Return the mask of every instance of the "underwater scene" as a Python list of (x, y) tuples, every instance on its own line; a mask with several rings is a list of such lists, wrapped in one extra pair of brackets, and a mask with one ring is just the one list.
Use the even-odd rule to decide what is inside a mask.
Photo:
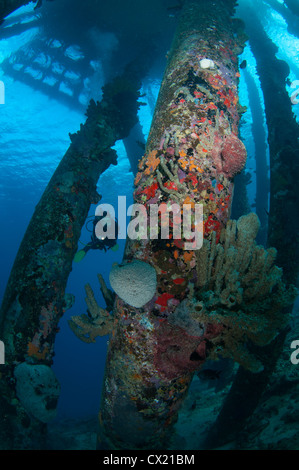
[(0, 450), (94, 450), (111, 452), (109, 464), (130, 464), (130, 461), (112, 461), (119, 451), (180, 451), (188, 465), (187, 451), (214, 450), (299, 450), (299, 307), (298, 292), (299, 252), (299, 0), (40, 0), (0, 0), (0, 212), (1, 216), (0, 349)]

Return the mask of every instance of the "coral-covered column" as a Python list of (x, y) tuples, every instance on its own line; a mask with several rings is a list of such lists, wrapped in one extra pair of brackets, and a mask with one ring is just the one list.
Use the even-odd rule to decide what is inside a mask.
[(96, 191), (96, 186), (99, 176), (112, 164), (116, 164), (116, 152), (110, 148), (116, 140), (125, 138), (137, 121), (138, 102), (140, 85), (139, 77), (144, 71), (144, 65), (130, 64), (121, 77), (117, 77), (103, 88), (103, 99), (101, 103), (96, 103), (92, 100), (87, 110), (87, 119), (78, 132), (70, 136), (72, 143), (53, 175), (42, 197), (35, 210), (20, 247), (9, 278), (0, 312), (0, 337), (5, 345), (6, 365), (1, 367), (0, 394), (0, 448), (43, 448), (46, 424), (54, 416), (59, 392), (59, 385), (51, 368), (55, 337), (58, 330), (58, 323), (66, 309), (70, 307), (73, 295), (65, 295), (66, 284), (72, 268), (72, 262), (76, 252), (82, 227), (86, 219), (91, 203), (96, 204), (100, 198)]
[[(141, 160), (135, 182), (135, 202), (144, 205), (149, 216), (151, 205), (166, 203), (160, 207), (165, 216), (172, 204), (178, 204), (182, 210), (184, 204), (194, 208), (196, 204), (203, 204), (204, 237), (217, 243), (230, 215), (234, 175), (244, 167), (247, 152), (238, 137), (240, 111), (237, 90), (238, 79), (237, 56), (242, 50), (243, 40), (238, 33), (239, 22), (231, 19), (235, 1), (186, 1), (170, 53), (153, 120), (145, 155)], [(171, 431), (176, 420), (178, 410), (187, 392), (194, 371), (199, 368), (209, 354), (209, 342), (220, 333), (221, 327), (211, 322), (201, 323), (192, 320), (182, 301), (193, 292), (194, 285), (200, 284), (199, 271), (196, 267), (196, 250), (185, 250), (185, 240), (173, 237), (175, 220), (170, 223), (170, 239), (161, 239), (161, 227), (157, 239), (150, 239), (150, 230), (145, 234), (140, 232), (139, 240), (128, 240), (123, 267), (118, 276), (113, 268), (110, 278), (117, 295), (115, 307), (115, 321), (109, 347), (99, 423), (98, 448), (167, 448)], [(157, 287), (151, 295), (155, 270)]]

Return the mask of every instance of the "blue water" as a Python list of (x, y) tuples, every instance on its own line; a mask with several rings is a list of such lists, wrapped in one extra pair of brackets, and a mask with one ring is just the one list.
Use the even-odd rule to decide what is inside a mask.
[[(55, 169), (70, 144), (69, 134), (77, 131), (81, 123), (85, 121), (84, 107), (75, 109), (4, 74), (1, 68), (1, 62), (40, 34), (40, 29), (34, 25), (29, 26), (34, 4), (30, 4), (16, 12), (13, 17), (17, 23), (19, 13), (27, 12), (28, 30), (18, 35), (0, 41), (0, 78), (5, 83), (5, 104), (0, 105), (0, 218), (1, 222), (0, 243), (1, 248), (0, 289), (0, 298), (2, 298), (11, 268), (19, 246), (34, 209)], [(107, 337), (97, 339), (95, 344), (83, 344), (69, 329), (67, 322), (71, 315), (86, 313), (84, 283), (90, 283), (100, 304), (104, 306), (97, 279), (97, 273), (101, 273), (107, 282), (112, 263), (121, 261), (125, 242), (120, 240), (118, 253), (110, 251), (106, 254), (100, 251), (90, 251), (82, 262), (74, 265), (67, 287), (67, 292), (75, 293), (76, 301), (71, 310), (67, 311), (60, 323), (60, 330), (56, 340), (54, 364), (53, 368), (61, 384), (62, 389), (58, 409), (58, 417), (71, 417), (94, 416), (98, 412), (103, 377), (107, 343)], [(100, 178), (97, 191), (103, 196), (102, 201), (117, 206), (117, 195), (127, 196), (128, 205), (132, 202), (133, 176), (123, 143), (119, 141), (116, 146), (118, 157), (118, 165), (110, 167)], [(278, 56), (286, 61), (291, 69), (290, 80), (299, 79), (299, 40), (287, 32), (285, 22), (280, 16), (269, 9), (267, 15), (262, 18), (264, 25), (271, 37), (279, 47)], [(243, 118), (241, 133), (248, 151), (247, 169), (252, 173), (252, 182), (248, 187), (249, 201), (253, 203), (255, 196), (255, 162), (251, 131), (252, 118), (250, 108)], [(248, 64), (247, 68), (255, 79), (262, 101), (262, 95), (255, 69), (255, 61), (248, 46), (240, 58), (240, 62), (246, 58)], [(146, 138), (149, 131), (152, 114), (150, 105), (140, 109), (140, 118)], [(246, 85), (241, 70), (240, 99), (242, 105), (249, 106)], [(156, 99), (159, 87), (159, 78), (147, 79), (147, 85)], [(103, 35), (102, 40), (102, 51), (111, 50), (111, 35)], [(88, 241), (88, 232), (83, 228), (81, 240)], [(299, 116), (299, 104), (293, 110)], [(94, 214), (95, 206), (91, 206), (90, 215)], [(146, 96), (142, 101), (148, 101)]]

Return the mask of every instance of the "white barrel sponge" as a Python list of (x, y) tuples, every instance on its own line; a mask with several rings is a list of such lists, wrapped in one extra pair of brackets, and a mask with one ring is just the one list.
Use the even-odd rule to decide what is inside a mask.
[(16, 380), (16, 394), (22, 404), (29, 414), (33, 416), (43, 423), (46, 423), (56, 417), (56, 408), (60, 392), (60, 385), (54, 373), (50, 367), (41, 364), (33, 365), (24, 362), (16, 366), (14, 373)]
[(112, 267), (109, 278), (111, 286), (117, 295), (128, 304), (134, 307), (139, 308), (143, 306), (152, 299), (155, 293), (157, 284), (156, 272), (154, 268), (149, 264), (139, 260), (133, 260), (132, 262), (124, 265), (118, 266), (117, 265)]
[(205, 58), (205, 59), (200, 60), (200, 67), (203, 69), (213, 69), (215, 68), (215, 64), (214, 64), (213, 60)]

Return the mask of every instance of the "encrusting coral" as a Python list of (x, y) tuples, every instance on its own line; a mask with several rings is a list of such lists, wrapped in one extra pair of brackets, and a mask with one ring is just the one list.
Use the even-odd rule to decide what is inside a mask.
[[(107, 310), (100, 307), (96, 302), (93, 291), (90, 285), (86, 284), (85, 286), (86, 296), (85, 300), (88, 308), (88, 314), (72, 316), (68, 323), (71, 329), (78, 338), (84, 342), (88, 343), (95, 342), (95, 338), (98, 336), (105, 336), (111, 332), (113, 323), (113, 317)], [(98, 278), (102, 289), (104, 281), (102, 277), (98, 274)]]
[(242, 217), (237, 221), (232, 220), (228, 222), (226, 229), (222, 230), (220, 240), (217, 245), (215, 232), (211, 241), (204, 240), (202, 249), (196, 252), (197, 262), (197, 279), (196, 286), (191, 288), (189, 297), (180, 304), (170, 317), (169, 321), (187, 330), (189, 334), (195, 333), (199, 328), (204, 330), (206, 324), (220, 325), (220, 334), (210, 340), (209, 359), (216, 359), (220, 355), (224, 357), (231, 357), (246, 368), (254, 372), (262, 370), (263, 366), (250, 350), (250, 342), (260, 346), (268, 344), (288, 322), (289, 316), (284, 308), (291, 304), (297, 292), (294, 286), (286, 287), (282, 279), (282, 270), (275, 265), (276, 250), (272, 248), (266, 249), (256, 244), (255, 240), (259, 227), (259, 221), (257, 215), (252, 213)]

